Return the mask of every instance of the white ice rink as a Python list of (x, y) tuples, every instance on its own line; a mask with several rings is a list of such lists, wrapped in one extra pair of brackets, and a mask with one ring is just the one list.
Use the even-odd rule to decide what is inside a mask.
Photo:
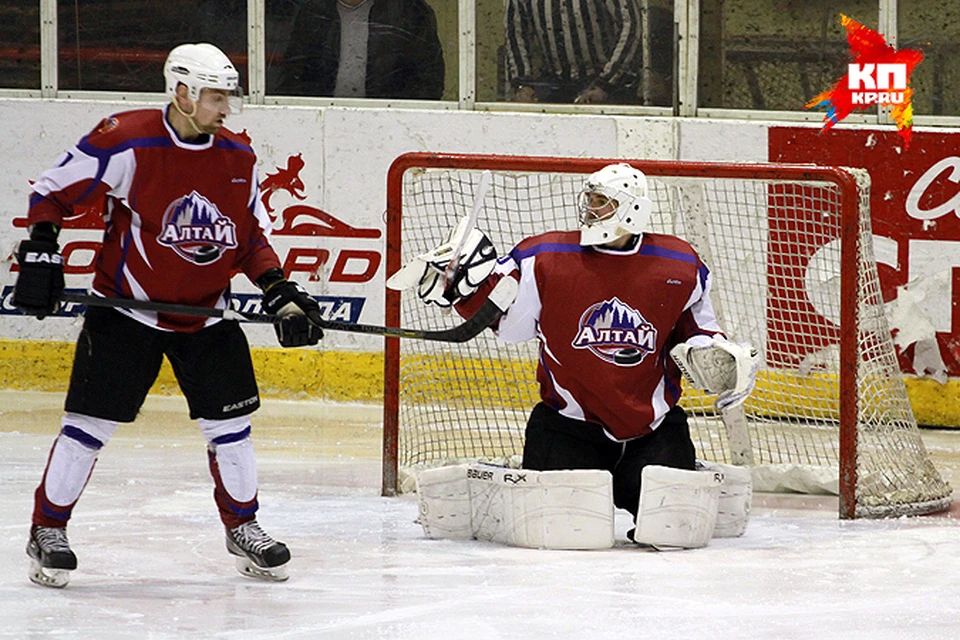
[[(103, 453), (68, 530), (80, 565), (65, 591), (31, 585), (24, 548), (34, 492), (58, 427), (62, 395), (0, 391), (0, 638), (213, 638), (568, 639), (866, 638), (960, 639), (960, 508), (945, 516), (878, 521), (839, 521), (835, 498), (755, 495), (755, 512), (744, 538), (713, 541), (706, 549), (664, 553), (643, 550), (625, 541), (630, 516), (618, 516), (618, 546), (603, 552), (545, 551), (502, 547), (488, 542), (427, 541), (416, 523), (415, 499), (379, 497), (379, 408), (268, 401), (253, 422), (260, 469), (260, 522), (268, 532), (287, 543), (293, 555), (288, 583), (263, 583), (240, 577), (225, 550), (201, 436), (187, 417), (182, 399), (152, 398), (136, 424), (122, 427)], [(956, 488), (960, 482), (960, 432), (927, 432), (923, 436), (942, 472)]]

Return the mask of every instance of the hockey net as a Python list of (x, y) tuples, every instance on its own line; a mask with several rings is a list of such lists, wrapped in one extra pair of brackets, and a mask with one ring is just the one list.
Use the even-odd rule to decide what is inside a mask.
[[(741, 408), (721, 414), (713, 409), (713, 398), (685, 388), (681, 404), (687, 411), (699, 459), (750, 466), (756, 490), (838, 494), (841, 517), (883, 517), (934, 512), (949, 508), (951, 489), (929, 459), (911, 409), (885, 316), (877, 268), (872, 249), (868, 200), (869, 176), (862, 170), (786, 165), (628, 161), (647, 175), (654, 207), (651, 231), (677, 235), (691, 242), (715, 277), (711, 298), (720, 323), (731, 341), (747, 341), (761, 349), (764, 363), (754, 392)], [(415, 471), (423, 467), (479, 460), (519, 465), (526, 417), (539, 398), (535, 378), (538, 344), (503, 345), (488, 331), (469, 343), (458, 345), (412, 340), (387, 340), (385, 369), (383, 493), (413, 490)], [(404, 154), (392, 165), (388, 181), (387, 275), (415, 256), (437, 246), (472, 207), (481, 172), (492, 171), (492, 185), (483, 202), (477, 223), (503, 255), (522, 238), (549, 230), (576, 228), (576, 198), (585, 177), (608, 163), (623, 160), (426, 154)], [(420, 303), (414, 291), (386, 293), (386, 321), (391, 326), (435, 329), (460, 323), (460, 317)]]

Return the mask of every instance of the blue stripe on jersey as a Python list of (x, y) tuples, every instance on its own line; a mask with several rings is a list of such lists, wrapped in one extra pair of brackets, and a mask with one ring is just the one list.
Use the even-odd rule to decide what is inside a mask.
[(709, 269), (705, 265), (701, 264), (698, 269), (698, 273), (700, 280), (701, 289), (705, 289), (706, 287), (707, 278), (709, 274)]
[(89, 187), (76, 201), (81, 201), (91, 193), (101, 181), (111, 156), (133, 148), (160, 147), (171, 147), (174, 143), (167, 137), (159, 137), (137, 138), (126, 140), (116, 146), (104, 149), (98, 148), (89, 143), (89, 135), (81, 139), (76, 146), (82, 152), (98, 160), (98, 169)]
[(541, 243), (522, 250), (515, 248), (510, 252), (510, 256), (518, 265), (523, 259), (543, 253), (582, 253), (589, 249), (578, 244), (550, 243)]
[(659, 365), (662, 372), (663, 370), (663, 380), (666, 393), (671, 406), (675, 405), (681, 395), (681, 388), (675, 385), (666, 372), (667, 367), (666, 362), (668, 350), (665, 348), (660, 351)]
[(29, 206), (31, 209), (39, 202), (47, 199), (45, 196), (36, 192), (31, 192), (29, 199)]
[(71, 152), (67, 152), (66, 155), (65, 159), (58, 165), (57, 164), (58, 168), (62, 167), (69, 163), (73, 158), (73, 154)]
[(239, 150), (253, 153), (252, 148), (248, 145), (223, 139), (217, 139), (215, 143), (215, 147), (231, 150)]
[(643, 243), (638, 254), (677, 260), (693, 264), (697, 264), (697, 258), (693, 255), (661, 247), (650, 245)]

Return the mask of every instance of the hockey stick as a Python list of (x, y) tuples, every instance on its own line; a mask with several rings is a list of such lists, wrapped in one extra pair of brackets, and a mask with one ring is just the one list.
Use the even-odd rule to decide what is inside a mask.
[[(469, 341), (498, 320), (514, 301), (518, 290), (518, 283), (512, 278), (502, 278), (477, 312), (464, 322), (452, 328), (441, 330), (422, 330), (332, 321), (323, 321), (319, 326), (325, 330), (338, 331), (433, 341), (459, 343)], [(202, 317), (214, 317), (244, 322), (273, 324), (278, 320), (277, 316), (259, 313), (240, 312), (229, 309), (216, 309), (187, 305), (128, 299), (106, 298), (88, 294), (64, 293), (61, 297), (62, 301), (100, 307), (117, 308)]]
[(476, 228), (479, 212), (492, 182), (492, 174), (488, 169), (481, 174), (475, 194), (473, 206), (469, 215), (457, 227), (463, 226), (460, 230), (460, 239), (454, 250), (452, 259), (445, 269), (444, 276), (445, 289), (449, 288), (455, 275), (461, 259), (460, 255), (472, 230)]

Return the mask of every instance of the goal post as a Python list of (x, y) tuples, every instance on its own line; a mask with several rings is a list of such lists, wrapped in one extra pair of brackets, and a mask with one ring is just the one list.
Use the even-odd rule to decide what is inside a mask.
[[(492, 184), (478, 215), (478, 224), (503, 255), (523, 238), (553, 229), (577, 229), (576, 196), (586, 176), (611, 162), (628, 162), (646, 174), (654, 207), (650, 231), (678, 235), (691, 243), (714, 274), (712, 300), (721, 326), (732, 341), (748, 341), (761, 350), (763, 362), (755, 391), (742, 406), (719, 414), (711, 398), (685, 387), (680, 403), (688, 414), (699, 459), (750, 466), (756, 490), (838, 493), (841, 518), (883, 517), (934, 512), (949, 508), (951, 490), (929, 459), (911, 409), (886, 318), (872, 242), (869, 211), (869, 177), (864, 170), (806, 165), (727, 163), (426, 153), (408, 153), (397, 158), (388, 172), (386, 275), (391, 275), (414, 256), (436, 247), (472, 206), (481, 175), (489, 170)], [(537, 344), (503, 345), (488, 331), (467, 344), (455, 345), (386, 338), (384, 382), (383, 495), (411, 489), (415, 469), (474, 460), (519, 464), (527, 415), (539, 398), (536, 380)], [(462, 320), (421, 303), (414, 292), (385, 291), (385, 324), (437, 330)]]

